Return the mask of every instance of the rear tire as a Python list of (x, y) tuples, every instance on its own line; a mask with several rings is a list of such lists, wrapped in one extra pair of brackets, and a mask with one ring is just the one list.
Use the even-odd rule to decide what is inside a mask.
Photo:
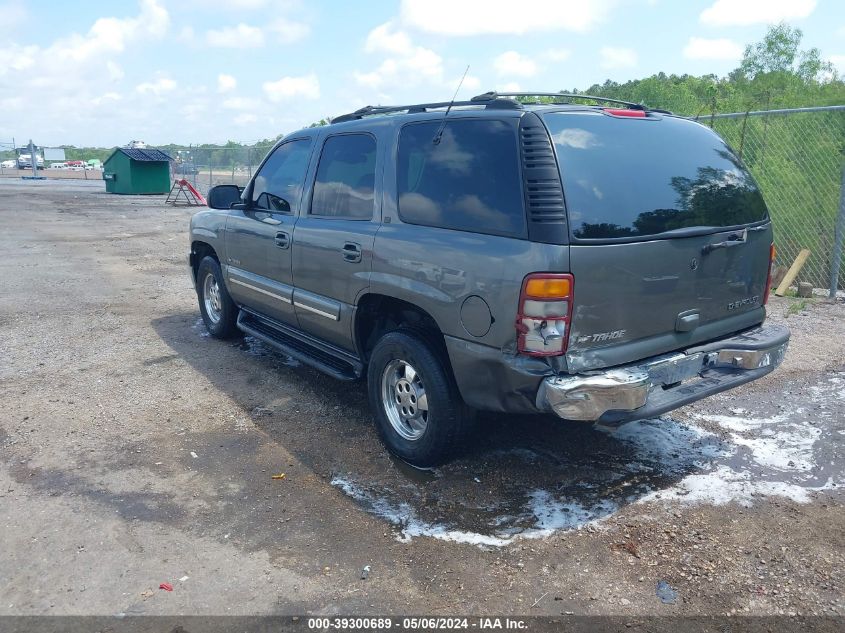
[(381, 337), (372, 352), (368, 367), (368, 392), (380, 437), (388, 449), (400, 458), (415, 466), (428, 467), (440, 464), (458, 453), (472, 424), (473, 412), (463, 401), (446, 363), (435, 351), (435, 344), (423, 333), (410, 330), (396, 330)]
[(226, 288), (220, 266), (216, 259), (210, 256), (206, 256), (201, 260), (197, 273), (197, 284), (196, 288), (199, 306), (203, 321), (210, 334), (216, 338), (223, 339), (233, 338), (239, 334), (236, 323), (239, 310), (231, 298)]

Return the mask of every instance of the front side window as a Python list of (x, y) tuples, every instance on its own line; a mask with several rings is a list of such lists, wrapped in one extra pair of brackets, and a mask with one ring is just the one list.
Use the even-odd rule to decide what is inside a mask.
[(398, 167), (399, 215), (404, 222), (422, 225), (500, 235), (522, 235), (525, 229), (525, 217), (520, 177), (518, 149), (514, 124), (499, 120), (456, 120), (447, 122), (438, 142), (433, 142), (443, 121), (406, 125), (400, 132)]
[(311, 139), (298, 139), (286, 143), (278, 147), (263, 165), (257, 174), (253, 186), (251, 200), (254, 208), (283, 213), (294, 213), (298, 207), (304, 182), (311, 150)]
[(374, 190), (375, 185), (376, 141), (372, 136), (365, 134), (350, 134), (330, 137), (325, 141), (316, 175), (310, 214), (317, 216), (361, 220), (370, 220), (373, 215), (375, 199)]

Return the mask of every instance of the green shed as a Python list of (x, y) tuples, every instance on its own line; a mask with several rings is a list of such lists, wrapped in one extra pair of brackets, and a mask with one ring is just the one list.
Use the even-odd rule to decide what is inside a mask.
[(103, 178), (106, 183), (106, 191), (110, 193), (125, 194), (161, 194), (168, 193), (171, 187), (170, 176), (170, 162), (172, 158), (164, 152), (158, 149), (124, 148), (117, 148), (105, 162), (103, 166)]

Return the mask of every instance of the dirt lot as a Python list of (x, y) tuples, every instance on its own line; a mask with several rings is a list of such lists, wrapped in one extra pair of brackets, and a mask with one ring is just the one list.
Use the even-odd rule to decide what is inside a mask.
[[(615, 432), (546, 418), (483, 415), (477, 445), (461, 460), (431, 472), (414, 471), (389, 458), (376, 439), (363, 387), (335, 382), (248, 339), (228, 344), (204, 335), (186, 267), (188, 209), (165, 207), (162, 197), (109, 196), (99, 181), (24, 181), (0, 179), (0, 359), (0, 522), (0, 614), (346, 613), (685, 614), (844, 614), (845, 565), (845, 305), (775, 298), (770, 317), (793, 327), (793, 341), (782, 369), (762, 381), (658, 419), (626, 425)], [(661, 580), (678, 594), (673, 605), (655, 594)], [(174, 592), (159, 591), (161, 581), (174, 584)]]

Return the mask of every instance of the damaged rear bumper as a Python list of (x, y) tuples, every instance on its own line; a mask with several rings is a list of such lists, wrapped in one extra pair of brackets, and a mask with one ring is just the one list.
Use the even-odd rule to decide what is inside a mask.
[(582, 375), (546, 377), (540, 384), (536, 404), (539, 409), (552, 412), (565, 419), (615, 424), (656, 416), (692, 402), (757, 379), (773, 371), (782, 361), (788, 345), (790, 333), (786, 327), (766, 324), (718, 341), (692, 347), (683, 351), (644, 360), (637, 363)]

